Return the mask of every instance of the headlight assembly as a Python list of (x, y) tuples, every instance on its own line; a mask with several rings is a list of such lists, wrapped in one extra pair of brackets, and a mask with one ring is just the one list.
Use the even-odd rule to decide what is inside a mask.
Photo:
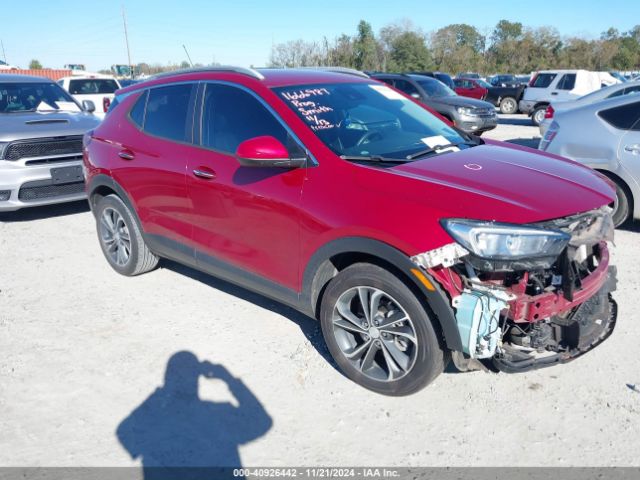
[(473, 108), (465, 107), (456, 107), (457, 112), (464, 115), (474, 115), (475, 113)]
[(570, 241), (570, 235), (558, 230), (551, 230), (527, 226), (460, 219), (442, 220), (443, 227), (455, 240), (477, 257), (488, 260), (502, 260), (506, 261), (521, 260), (532, 260), (559, 256)]

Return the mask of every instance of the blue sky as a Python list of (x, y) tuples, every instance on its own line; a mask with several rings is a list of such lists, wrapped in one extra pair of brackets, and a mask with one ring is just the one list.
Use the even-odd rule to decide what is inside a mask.
[(93, 71), (117, 63), (127, 63), (120, 6), (125, 5), (129, 29), (129, 37), (133, 63), (144, 61), (151, 63), (180, 62), (186, 58), (182, 46), (186, 45), (194, 62), (260, 66), (266, 64), (272, 43), (295, 39), (318, 40), (325, 36), (332, 39), (342, 33), (353, 34), (359, 19), (367, 19), (376, 30), (390, 22), (407, 19), (427, 32), (452, 23), (469, 23), (479, 28), (482, 33), (488, 34), (497, 21), (504, 18), (531, 26), (551, 25), (559, 29), (562, 35), (581, 35), (594, 39), (611, 25), (624, 32), (640, 22), (640, 0), (584, 0), (580, 1), (544, 0), (476, 0), (472, 1), (418, 0), (383, 1), (375, 0), (326, 0), (315, 2), (300, 0), (187, 0), (125, 1), (29, 0), (3, 0), (1, 37), (8, 62), (26, 68), (31, 58), (37, 58), (47, 67), (60, 68), (67, 63), (83, 63)]

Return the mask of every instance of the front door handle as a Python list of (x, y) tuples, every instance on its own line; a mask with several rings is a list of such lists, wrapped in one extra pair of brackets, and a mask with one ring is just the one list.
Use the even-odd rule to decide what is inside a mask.
[(558, 92), (551, 92), (551, 95), (558, 95)]
[(215, 172), (207, 168), (199, 167), (201, 168), (194, 169), (193, 172), (194, 176), (208, 180), (215, 179), (216, 175)]
[(640, 144), (634, 144), (632, 145), (626, 145), (624, 148), (625, 151), (636, 155), (640, 154)]
[(132, 151), (127, 150), (123, 150), (118, 153), (118, 155), (119, 157), (125, 160), (132, 160), (136, 157), (135, 156)]

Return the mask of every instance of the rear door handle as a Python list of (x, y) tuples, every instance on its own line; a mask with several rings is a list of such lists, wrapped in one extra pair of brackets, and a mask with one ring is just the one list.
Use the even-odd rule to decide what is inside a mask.
[(640, 154), (640, 144), (634, 144), (632, 145), (626, 145), (624, 148), (625, 151), (634, 154)]
[(193, 172), (194, 176), (208, 180), (215, 179), (216, 175), (214, 171), (208, 168), (204, 167), (200, 167), (198, 168), (193, 170)]
[(123, 150), (118, 153), (118, 155), (119, 157), (125, 160), (132, 160), (136, 157), (135, 156), (132, 151), (127, 150)]
[(551, 92), (551, 95), (558, 95), (558, 92)]

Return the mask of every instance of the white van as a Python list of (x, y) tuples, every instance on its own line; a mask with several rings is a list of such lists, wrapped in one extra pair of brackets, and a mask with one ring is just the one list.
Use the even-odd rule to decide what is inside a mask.
[(608, 72), (596, 72), (584, 70), (545, 70), (536, 73), (525, 90), (522, 98), (519, 103), (519, 110), (531, 116), (533, 124), (537, 126), (542, 122), (547, 106), (552, 102), (572, 100), (604, 87), (621, 82)]

